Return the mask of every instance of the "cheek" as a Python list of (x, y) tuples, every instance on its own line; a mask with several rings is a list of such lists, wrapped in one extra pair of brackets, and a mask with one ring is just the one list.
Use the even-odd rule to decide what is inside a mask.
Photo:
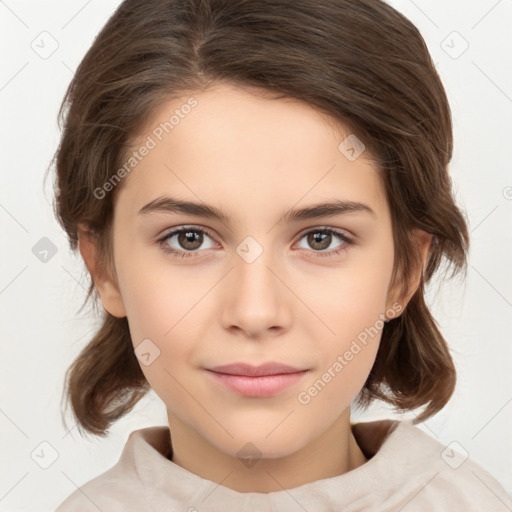
[(310, 333), (310, 339), (315, 340), (317, 345), (312, 349), (318, 356), (318, 364), (310, 380), (302, 387), (297, 396), (298, 403), (304, 405), (311, 416), (323, 415), (327, 421), (334, 421), (340, 411), (349, 406), (362, 388), (375, 361), (384, 325), (385, 293), (379, 293), (373, 288), (364, 286), (361, 281), (357, 284), (346, 284), (333, 290), (331, 296), (332, 300), (323, 304), (323, 318), (333, 332), (322, 329), (326, 334), (320, 336)]
[(124, 281), (122, 293), (134, 346), (138, 345), (142, 339), (147, 338), (158, 340), (163, 338), (164, 334), (171, 329), (174, 320), (171, 312), (176, 311), (176, 305), (172, 301), (176, 301), (176, 293), (166, 293), (165, 288), (162, 283), (156, 283), (152, 278), (151, 271), (149, 270), (143, 273), (131, 272), (129, 281)]
[[(168, 403), (178, 403), (184, 398), (180, 384), (184, 379), (183, 368), (193, 363), (196, 346), (194, 340), (201, 339), (201, 325), (199, 320), (208, 305), (208, 301), (201, 301), (211, 287), (211, 282), (200, 278), (197, 272), (188, 273), (183, 269), (174, 269), (162, 259), (163, 264), (146, 266), (139, 262), (144, 261), (143, 254), (133, 250), (128, 258), (122, 259), (117, 263), (117, 270), (130, 331), (131, 339), (142, 370), (151, 387)], [(142, 353), (151, 355), (145, 358), (141, 357)]]
[[(386, 240), (373, 251), (369, 251), (356, 264), (342, 268), (335, 274), (331, 273), (320, 280), (315, 292), (309, 294), (309, 303), (318, 314), (324, 325), (314, 322), (316, 333), (310, 325), (309, 339), (316, 340), (317, 344), (314, 350), (321, 355), (315, 378), (321, 378), (317, 386), (321, 388), (326, 383), (323, 400), (339, 402), (340, 398), (349, 401), (356, 395), (364, 384), (376, 357), (384, 324), (388, 289), (392, 273), (393, 263), (393, 246)], [(320, 327), (324, 335), (317, 335)]]
[(135, 347), (145, 338), (154, 339), (160, 345), (174, 334), (175, 326), (179, 327), (183, 318), (186, 322), (187, 312), (191, 310), (205, 291), (205, 284), (201, 284), (196, 274), (184, 272), (183, 269), (177, 269), (167, 262), (164, 254), (158, 254), (158, 248), (144, 246), (142, 242), (137, 244), (129, 241), (129, 237), (119, 237), (117, 246), (119, 250), (116, 255), (116, 267), (121, 289), (122, 298), (126, 310), (133, 342)]
[[(375, 326), (376, 322), (380, 326), (384, 318), (388, 296), (388, 289), (391, 279), (393, 264), (393, 255), (392, 248), (386, 248), (381, 245), (380, 250), (368, 251), (359, 258), (355, 254), (353, 263), (337, 270), (331, 270), (315, 281), (315, 287), (309, 290), (308, 297), (309, 302), (329, 329), (324, 329), (329, 338), (329, 332), (333, 342), (332, 346), (342, 349), (344, 344), (355, 338), (362, 332)], [(309, 283), (304, 283), (305, 288)]]
[(134, 266), (129, 283), (125, 281), (123, 294), (132, 342), (142, 371), (150, 386), (166, 405), (171, 404), (178, 410), (187, 410), (190, 399), (183, 389), (188, 386), (187, 377), (181, 370), (189, 364), (193, 354), (194, 344), (174, 342), (185, 339), (194, 334), (190, 332), (192, 327), (187, 320), (187, 313), (197, 300), (197, 295), (188, 290), (185, 296), (163, 280), (155, 268), (138, 272)]

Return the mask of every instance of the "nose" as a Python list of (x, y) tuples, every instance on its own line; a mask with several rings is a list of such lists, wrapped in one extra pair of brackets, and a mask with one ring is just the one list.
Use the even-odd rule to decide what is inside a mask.
[(289, 329), (292, 316), (292, 305), (293, 295), (285, 285), (286, 277), (283, 270), (280, 270), (270, 258), (270, 251), (264, 251), (257, 259), (251, 262), (245, 260), (237, 254), (233, 262), (234, 267), (230, 274), (224, 293), (222, 307), (222, 318), (223, 326), (227, 329), (244, 333), (246, 337), (255, 338), (263, 338), (274, 337)]

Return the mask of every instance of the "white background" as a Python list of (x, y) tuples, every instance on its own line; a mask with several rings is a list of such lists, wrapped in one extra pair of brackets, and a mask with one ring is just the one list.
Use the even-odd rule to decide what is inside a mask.
[[(70, 433), (61, 422), (60, 405), (65, 370), (97, 327), (90, 312), (76, 313), (83, 301), (87, 279), (81, 259), (72, 254), (52, 212), (52, 179), (43, 187), (43, 175), (58, 144), (57, 110), (75, 69), (96, 35), (120, 1), (116, 0), (31, 1), (9, 0), (0, 1), (0, 34), (2, 49), (0, 80), (1, 130), (0, 224), (3, 244), (0, 275), (1, 346), (0, 363), (1, 378), (0, 427), (2, 435), (0, 478), (0, 511), (51, 511), (79, 486), (114, 465), (131, 430), (167, 422), (162, 402), (152, 393), (129, 415), (114, 426), (108, 438), (82, 439), (69, 419)], [(456, 441), (512, 494), (512, 269), (512, 174), (509, 167), (512, 160), (512, 0), (481, 0), (467, 3), (462, 0), (393, 0), (392, 5), (412, 20), (423, 34), (447, 90), (454, 117), (455, 149), (451, 170), (459, 203), (467, 213), (473, 242), (466, 284), (447, 282), (429, 293), (430, 303), (453, 352), (458, 372), (458, 386), (448, 407), (420, 427), (445, 445)], [(55, 256), (43, 264), (31, 250), (42, 237), (47, 237), (58, 247)], [(56, 51), (44, 60), (32, 48), (45, 36), (47, 49), (58, 43)], [(368, 419), (391, 414), (384, 408), (375, 407), (361, 418)], [(36, 463), (50, 463), (54, 449), (58, 459), (45, 470)], [(40, 33), (46, 30), (57, 43)]]

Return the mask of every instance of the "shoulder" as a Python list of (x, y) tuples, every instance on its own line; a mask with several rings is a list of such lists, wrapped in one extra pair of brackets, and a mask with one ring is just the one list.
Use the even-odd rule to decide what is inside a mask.
[(467, 451), (458, 443), (454, 442), (446, 446), (410, 423), (401, 421), (379, 449), (394, 480), (396, 491), (408, 512), (429, 510), (446, 511), (463, 510), (467, 512), (486, 510), (512, 510), (512, 500), (498, 482), (485, 470), (469, 458)]
[(66, 500), (62, 502), (55, 512), (96, 512), (100, 511), (119, 512), (127, 510), (126, 505), (128, 503), (132, 504), (135, 510), (143, 510), (145, 504), (141, 503), (143, 490), (137, 478), (130, 472), (123, 470), (119, 470), (119, 464), (109, 470), (77, 488)]
[(100, 511), (117, 512), (132, 510), (137, 511), (146, 509), (146, 485), (140, 475), (141, 468), (146, 465), (151, 458), (159, 455), (152, 445), (158, 442), (162, 443), (166, 437), (166, 429), (161, 427), (151, 427), (131, 432), (124, 446), (121, 456), (116, 464), (105, 472), (80, 486), (59, 505), (55, 512), (96, 512)]

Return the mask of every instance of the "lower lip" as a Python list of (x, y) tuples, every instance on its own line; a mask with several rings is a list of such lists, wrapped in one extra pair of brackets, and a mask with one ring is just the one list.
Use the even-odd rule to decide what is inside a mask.
[(219, 373), (208, 370), (208, 372), (216, 381), (233, 391), (244, 396), (251, 397), (268, 397), (276, 394), (297, 383), (303, 378), (307, 371), (293, 373), (272, 375), (258, 376), (253, 377), (249, 376), (235, 375)]

